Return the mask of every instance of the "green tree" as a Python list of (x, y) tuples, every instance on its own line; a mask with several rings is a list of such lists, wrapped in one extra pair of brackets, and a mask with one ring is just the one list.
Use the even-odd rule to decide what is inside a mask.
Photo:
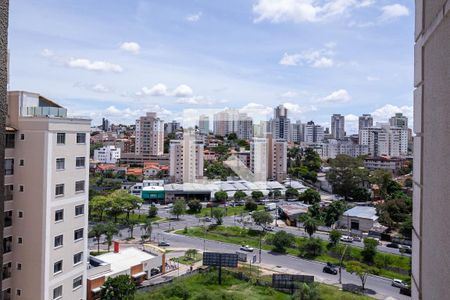
[(294, 300), (317, 300), (321, 299), (320, 295), (320, 291), (317, 284), (315, 283), (309, 283), (311, 284), (304, 283), (300, 283), (294, 294), (292, 295), (291, 299)]
[(302, 219), (305, 232), (309, 235), (310, 239), (316, 230), (317, 232), (318, 226), (318, 221), (314, 218), (308, 214), (302, 218)]
[(145, 236), (147, 236), (151, 241), (151, 236), (153, 228), (153, 226), (152, 222), (150, 218), (147, 218), (143, 224), (141, 224), (141, 228), (144, 232)]
[(252, 191), (251, 196), (253, 200), (257, 201), (263, 198), (264, 196), (262, 192), (260, 191)]
[(281, 230), (282, 231), (277, 231), (273, 237), (272, 244), (273, 242), (274, 247), (274, 251), (281, 253), (285, 252), (287, 247), (291, 247), (295, 238), (292, 234), (290, 234), (285, 231)]
[(399, 232), (403, 235), (402, 236), (407, 239), (411, 239), (412, 237), (412, 229), (413, 227), (412, 220), (411, 216), (408, 216), (405, 221), (401, 224)]
[(193, 213), (197, 213), (201, 211), (202, 207), (202, 205), (200, 201), (196, 199), (193, 199), (188, 202), (189, 211)]
[(92, 228), (89, 233), (89, 236), (93, 237), (96, 239), (97, 243), (97, 251), (99, 254), (100, 250), (100, 242), (101, 236), (105, 234), (106, 230), (105, 225), (102, 223), (96, 223)]
[(104, 213), (106, 209), (110, 207), (111, 203), (110, 199), (104, 196), (98, 195), (100, 196), (94, 196), (89, 202), (90, 208), (91, 206), (91, 210), (97, 213), (99, 217), (99, 221), (102, 222), (103, 220), (103, 213)]
[(148, 216), (150, 218), (155, 218), (158, 214), (158, 208), (154, 205), (152, 204), (149, 209)]
[(287, 189), (285, 193), (285, 198), (288, 199), (295, 199), (293, 198), (297, 199), (299, 195), (299, 194), (298, 190), (291, 187)]
[(333, 201), (329, 206), (324, 209), (324, 222), (326, 226), (331, 226), (337, 222), (342, 214), (343, 214), (346, 208), (346, 204), (342, 201)]
[(361, 281), (362, 285), (362, 289), (364, 292), (366, 282), (371, 270), (372, 269), (368, 266), (357, 261), (351, 261), (346, 263), (346, 269), (349, 273), (357, 275)]
[(300, 245), (299, 249), (300, 253), (303, 257), (312, 258), (316, 257), (322, 254), (323, 250), (322, 241), (318, 238), (310, 238)]
[(187, 251), (186, 249), (185, 256), (193, 260), (195, 259), (198, 253), (197, 249), (188, 249)]
[(273, 196), (276, 200), (277, 199), (281, 197), (281, 191), (280, 190), (276, 190), (273, 192)]
[(117, 190), (113, 192), (110, 196), (113, 203), (119, 203), (122, 207), (123, 211), (127, 212), (126, 217), (126, 221), (128, 221), (130, 216), (130, 213), (141, 206), (143, 202), (142, 198), (136, 196), (131, 194), (128, 191), (120, 189), (122, 190)]
[(139, 223), (139, 221), (137, 220), (132, 219), (128, 219), (128, 221), (126, 221), (126, 224), (129, 230), (130, 234), (129, 238), (131, 239), (134, 238), (134, 229)]
[(224, 191), (220, 190), (220, 191), (215, 192), (214, 197), (216, 202), (223, 203), (227, 201), (228, 199), (228, 194)]
[(269, 212), (261, 210), (262, 211), (255, 211), (252, 213), (252, 217), (256, 225), (260, 226), (263, 229), (267, 227), (267, 225), (271, 224), (273, 222), (273, 218), (272, 216)]
[(370, 238), (366, 238), (365, 240), (364, 238), (364, 248), (361, 252), (362, 257), (363, 261), (370, 264), (374, 262), (374, 258), (377, 252), (378, 241), (374, 239)]
[(329, 238), (330, 244), (333, 248), (336, 247), (339, 242), (342, 235), (340, 231), (336, 230), (332, 230), (329, 235)]
[(101, 295), (100, 299), (105, 300), (119, 300), (117, 299), (126, 300), (133, 300), (136, 292), (136, 287), (133, 281), (130, 276), (126, 275), (121, 275), (114, 277), (109, 277), (104, 284), (101, 291)]
[(246, 198), (247, 194), (246, 196), (246, 193), (240, 190), (239, 190), (237, 191), (236, 191), (233, 197), (235, 201), (239, 201), (245, 198)]
[(107, 244), (108, 248), (108, 252), (110, 251), (110, 247), (111, 247), (114, 236), (118, 234), (119, 232), (119, 231), (116, 224), (110, 222), (105, 225), (105, 237)]
[(298, 198), (300, 202), (301, 201), (302, 201), (307, 204), (311, 204), (320, 203), (321, 199), (320, 193), (313, 189), (309, 188), (304, 192), (300, 194)]
[(185, 214), (186, 210), (186, 204), (184, 200), (176, 200), (172, 208), (172, 209), (171, 213), (176, 216), (177, 220), (179, 220), (179, 216)]
[(245, 202), (245, 209), (248, 211), (253, 211), (257, 210), (258, 207), (255, 201), (250, 199)]
[(223, 209), (221, 208), (214, 208), (212, 212), (212, 217), (216, 220), (216, 224), (218, 225), (222, 225), (223, 221), (223, 217), (225, 216), (225, 213)]

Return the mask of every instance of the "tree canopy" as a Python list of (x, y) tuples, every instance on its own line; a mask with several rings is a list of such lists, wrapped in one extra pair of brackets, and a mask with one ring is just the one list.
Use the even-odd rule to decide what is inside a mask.
[(126, 275), (121, 275), (114, 277), (109, 277), (104, 284), (101, 293), (101, 300), (115, 300), (119, 299), (124, 300), (133, 300), (136, 292), (136, 287), (133, 281), (130, 276)]

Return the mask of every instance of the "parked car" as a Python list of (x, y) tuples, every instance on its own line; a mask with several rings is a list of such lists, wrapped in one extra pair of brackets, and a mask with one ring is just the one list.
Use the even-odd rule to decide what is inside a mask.
[(268, 231), (273, 231), (274, 230), (273, 226), (267, 226), (263, 228), (265, 229), (263, 230)]
[(407, 254), (412, 254), (412, 250), (410, 246), (406, 245), (401, 245), (399, 248), (400, 251), (402, 251)]
[(154, 276), (160, 273), (160, 270), (157, 268), (152, 268), (150, 272), (150, 275), (153, 276)]
[(407, 286), (402, 280), (398, 279), (393, 279), (392, 282), (392, 286), (400, 288), (406, 288)]
[(361, 242), (362, 241), (361, 237), (357, 236), (354, 236), (353, 239), (353, 241), (357, 242)]
[(164, 247), (169, 246), (171, 245), (167, 242), (163, 241), (162, 241), (158, 243), (158, 246)]
[(326, 266), (324, 266), (323, 271), (325, 273), (331, 274), (333, 275), (337, 275), (338, 273), (338, 271), (335, 266), (329, 263), (328, 262)]
[(253, 252), (254, 250), (255, 249), (247, 245), (242, 245), (240, 248), (240, 250), (248, 252)]
[(212, 219), (209, 217), (205, 217), (204, 220), (206, 222), (212, 222)]
[(341, 235), (340, 241), (345, 242), (351, 243), (353, 242), (353, 238), (349, 236), (343, 235), (342, 237)]
[(389, 243), (385, 245), (387, 246), (385, 247), (392, 248), (398, 249), (400, 246), (399, 244), (395, 243)]

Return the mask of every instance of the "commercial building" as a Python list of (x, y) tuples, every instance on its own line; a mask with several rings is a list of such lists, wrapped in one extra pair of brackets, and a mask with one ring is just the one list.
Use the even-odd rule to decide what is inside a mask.
[(157, 117), (157, 114), (153, 112), (148, 112), (146, 116), (140, 117), (140, 119), (136, 120), (136, 131), (135, 148), (135, 152), (136, 156), (140, 156), (144, 158), (144, 159), (149, 158), (152, 156), (156, 156), (163, 155), (164, 151), (164, 125), (163, 120)]
[(356, 231), (357, 232), (367, 232), (371, 231), (373, 227), (378, 225), (378, 217), (376, 214), (376, 208), (368, 206), (356, 206), (348, 210), (343, 213), (338, 222), (338, 227)]
[(121, 149), (114, 146), (107, 146), (94, 150), (94, 161), (101, 162), (99, 163), (113, 164), (117, 163), (120, 159), (121, 155)]
[(339, 114), (333, 114), (331, 118), (331, 134), (333, 139), (343, 139), (345, 136), (345, 117)]
[(204, 161), (204, 146), (203, 141), (197, 139), (193, 130), (184, 131), (183, 140), (170, 140), (169, 159), (170, 159), (169, 168), (169, 175), (172, 182), (181, 183), (191, 183), (203, 177)]
[(52, 299), (85, 299), (86, 295), (88, 210), (89, 170), (88, 166), (89, 150), (90, 119), (69, 118), (65, 108), (38, 94), (20, 91), (8, 92), (8, 110), (5, 161), (5, 200), (3, 251), (3, 299), (47, 300)]
[(373, 117), (369, 114), (364, 114), (361, 116), (359, 116), (358, 123), (358, 132), (363, 129), (370, 127), (373, 127)]
[(199, 128), (199, 133), (203, 135), (208, 135), (210, 131), (210, 125), (209, 116), (205, 115), (200, 115), (199, 119), (198, 130)]
[(450, 203), (449, 199), (450, 189), (449, 178), (450, 162), (449, 158), (450, 152), (450, 130), (449, 123), (450, 107), (449, 103), (450, 87), (450, 41), (449, 37), (450, 27), (450, 8), (449, 1), (440, 0), (434, 1), (415, 0), (416, 16), (415, 44), (414, 107), (414, 172), (412, 254), (412, 300), (449, 299), (449, 293), (450, 271), (449, 273), (450, 258), (448, 254), (450, 247), (450, 238), (448, 232), (450, 225)]

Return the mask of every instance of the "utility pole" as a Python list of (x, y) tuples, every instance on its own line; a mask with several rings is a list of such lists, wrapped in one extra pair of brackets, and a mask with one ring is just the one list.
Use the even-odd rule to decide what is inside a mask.
[(348, 245), (346, 245), (340, 259), (339, 268), (339, 284), (342, 284), (342, 265), (343, 259), (348, 247)]
[[(5, 132), (7, 109), (7, 97), (8, 75), (8, 28), (9, 6), (9, 0), (0, 0), (0, 157), (1, 161), (0, 166), (0, 212), (3, 216), (5, 199), (4, 192), (4, 168), (5, 146)], [(0, 238), (3, 240), (4, 221), (2, 216), (0, 219)], [(0, 246), (0, 265), (3, 266), (3, 250)], [(0, 272), (0, 291), (2, 291), (2, 286), (3, 274)]]

